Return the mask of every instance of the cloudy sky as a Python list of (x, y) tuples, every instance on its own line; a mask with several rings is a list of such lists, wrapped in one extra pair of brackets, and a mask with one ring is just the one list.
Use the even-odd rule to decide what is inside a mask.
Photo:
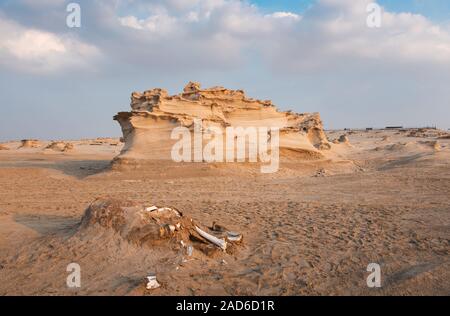
[[(273, 100), (280, 109), (301, 112), (320, 112), (326, 128), (361, 127), (395, 125), (413, 126), (436, 125), (447, 130), (450, 126), (450, 0), (378, 0), (383, 9), (380, 28), (369, 28), (366, 23), (369, 0), (150, 0), (94, 0), (82, 1), (46, 0), (0, 0), (0, 140), (29, 138), (60, 139), (120, 135), (119, 125), (111, 119), (116, 112), (129, 110), (129, 93), (162, 86), (175, 95), (190, 80), (201, 82), (204, 87), (219, 85), (245, 90), (250, 97)], [(66, 24), (68, 2), (77, 2), (81, 8), (81, 28), (69, 28)]]

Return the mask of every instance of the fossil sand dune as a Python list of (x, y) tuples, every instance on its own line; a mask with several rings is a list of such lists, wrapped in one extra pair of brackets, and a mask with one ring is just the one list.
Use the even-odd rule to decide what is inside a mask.
[[(322, 122), (318, 113), (311, 113), (297, 114), (290, 112), (280, 112), (272, 105), (271, 101), (262, 101), (248, 98), (242, 90), (229, 90), (222, 87), (215, 87), (203, 90), (198, 83), (190, 82), (181, 94), (170, 96), (164, 89), (153, 89), (142, 93), (134, 92), (131, 97), (131, 112), (120, 112), (113, 118), (121, 124), (124, 137), (125, 145), (121, 154), (116, 158), (115, 163), (119, 165), (138, 164), (151, 160), (171, 160), (171, 149), (177, 140), (171, 140), (171, 131), (178, 126), (188, 127), (192, 133), (194, 129), (194, 119), (200, 119), (205, 130), (213, 126), (224, 131), (226, 127), (272, 127), (280, 129), (280, 148), (289, 150), (290, 156), (295, 156), (296, 151), (300, 153), (297, 159), (301, 159), (305, 153), (312, 157), (324, 158), (320, 151), (331, 148), (323, 130)], [(237, 151), (235, 147), (225, 150)]]

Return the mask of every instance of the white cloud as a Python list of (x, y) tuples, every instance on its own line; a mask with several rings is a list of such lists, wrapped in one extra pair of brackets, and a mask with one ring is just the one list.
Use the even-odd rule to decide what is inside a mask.
[(286, 19), (300, 20), (301, 16), (297, 14), (290, 12), (286, 12), (280, 11), (282, 12), (276, 12), (266, 15), (266, 17), (269, 17), (281, 19), (288, 18)]
[(165, 35), (176, 30), (176, 27), (179, 22), (177, 18), (168, 15), (164, 13), (149, 16), (145, 19), (138, 19), (134, 16), (127, 16), (119, 19), (121, 25), (132, 28), (140, 30), (146, 30), (150, 32), (155, 33), (159, 35)]
[(281, 67), (292, 70), (309, 69), (341, 65), (349, 60), (356, 60), (368, 62), (376, 61), (381, 62), (385, 65), (394, 64), (413, 64), (418, 62), (428, 64), (444, 64), (450, 66), (450, 30), (434, 24), (423, 16), (405, 13), (382, 12), (382, 23), (380, 28), (369, 28), (366, 24), (367, 14), (366, 7), (370, 0), (353, 1), (349, 0), (320, 0), (316, 5), (306, 12), (296, 27), (273, 39), (278, 44), (267, 47), (264, 51), (274, 67)]
[[(434, 24), (423, 16), (406, 13), (383, 12), (381, 28), (373, 29), (366, 26), (367, 13), (366, 8), (370, 0), (320, 0), (301, 16), (295, 13), (282, 11), (264, 14), (255, 6), (245, 2), (230, 0), (226, 1), (198, 0), (172, 0), (167, 2), (159, 1), (151, 7), (147, 18), (142, 19), (132, 16), (118, 18), (122, 26), (147, 32), (162, 35), (160, 40), (186, 44), (179, 56), (187, 51), (198, 51), (194, 45), (207, 47), (213, 38), (226, 38), (231, 41), (235, 53), (230, 54), (230, 59), (239, 55), (243, 56), (248, 48), (266, 58), (272, 66), (288, 68), (292, 70), (304, 68), (326, 67), (343, 59), (380, 60), (405, 63), (410, 62), (441, 63), (450, 64), (450, 31)], [(230, 43), (216, 43), (225, 49)], [(212, 50), (206, 49), (204, 54), (210, 54)], [(135, 45), (145, 45), (141, 41)], [(180, 39), (182, 35), (186, 41)]]
[(27, 28), (15, 22), (2, 19), (0, 22), (0, 63), (5, 67), (12, 68), (21, 71), (36, 73), (49, 73), (58, 71), (64, 69), (76, 67), (85, 67), (89, 66), (89, 62), (100, 55), (99, 50), (94, 46), (85, 43), (70, 35), (58, 35), (53, 33), (32, 28)]
[[(157, 0), (150, 2), (135, 0), (99, 0), (95, 2), (81, 0), (83, 19), (89, 19), (90, 32), (81, 33), (87, 42), (96, 42), (97, 49), (77, 38), (19, 25), (12, 27), (13, 32), (4, 31), (6, 25), (14, 22), (2, 22), (0, 52), (1, 56), (29, 62), (31, 69), (36, 68), (58, 69), (74, 60), (88, 60), (100, 50), (108, 52), (108, 57), (121, 63), (132, 63), (160, 67), (194, 68), (207, 70), (233, 66), (238, 69), (248, 58), (263, 57), (259, 60), (275, 69), (295, 71), (305, 69), (313, 69), (341, 65), (346, 61), (354, 59), (362, 61), (381, 61), (385, 64), (392, 63), (414, 63), (450, 65), (450, 30), (434, 24), (423, 16), (406, 13), (383, 12), (381, 28), (373, 29), (366, 27), (367, 16), (366, 7), (371, 0), (319, 0), (301, 15), (286, 11), (278, 11), (267, 14), (247, 1), (227, 0)], [(23, 45), (31, 39), (35, 43), (31, 49)], [(59, 0), (45, 0), (58, 5)]]
[(143, 23), (134, 16), (127, 16), (119, 18), (120, 24), (123, 26), (140, 30), (144, 29)]
[(194, 11), (190, 11), (192, 12), (188, 12), (185, 18), (187, 20), (185, 21), (192, 22), (199, 22), (200, 18), (198, 13)]

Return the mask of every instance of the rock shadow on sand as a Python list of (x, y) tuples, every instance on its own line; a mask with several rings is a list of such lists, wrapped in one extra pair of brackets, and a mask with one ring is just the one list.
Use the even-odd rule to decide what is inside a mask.
[(41, 235), (59, 234), (60, 233), (64, 234), (70, 231), (79, 224), (80, 221), (78, 217), (67, 216), (51, 215), (22, 214), (15, 214), (14, 217), (14, 221), (31, 229)]

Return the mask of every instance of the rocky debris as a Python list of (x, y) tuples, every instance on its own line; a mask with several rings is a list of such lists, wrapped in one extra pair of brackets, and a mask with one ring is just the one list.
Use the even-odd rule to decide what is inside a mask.
[(434, 138), (449, 137), (450, 135), (445, 131), (437, 129), (431, 128), (420, 128), (416, 129), (411, 129), (407, 135), (407, 137), (411, 137), (430, 138)]
[(39, 140), (33, 139), (23, 139), (25, 140), (21, 140), (21, 145), (17, 148), (37, 148), (43, 145), (41, 143)]
[(181, 212), (174, 208), (141, 205), (130, 201), (123, 201), (111, 199), (96, 199), (87, 209), (82, 219), (79, 229), (79, 233), (98, 234), (100, 229), (112, 231), (131, 244), (141, 247), (153, 247), (164, 246), (176, 250), (184, 249), (185, 253), (192, 253), (192, 247), (209, 256), (219, 252), (233, 253), (241, 242), (243, 238), (240, 234), (227, 231), (217, 233), (211, 229), (206, 228)]
[(347, 136), (345, 135), (341, 135), (338, 140), (339, 140), (340, 143), (349, 143), (349, 140)]
[(199, 83), (191, 82), (185, 86), (182, 93), (170, 96), (166, 90), (158, 88), (142, 92), (133, 92), (131, 96), (131, 112), (120, 112), (114, 118), (121, 126), (125, 145), (120, 155), (114, 161), (134, 160), (171, 159), (170, 152), (173, 145), (176, 141), (171, 138), (171, 134), (175, 127), (181, 126), (186, 127), (193, 133), (194, 127), (194, 120), (201, 120), (203, 128), (207, 130), (212, 127), (224, 130), (228, 127), (257, 127), (279, 128), (280, 132), (280, 148), (308, 150), (312, 152), (318, 152), (331, 149), (324, 132), (322, 122), (318, 113), (305, 113), (281, 112), (268, 100), (259, 100), (248, 98), (242, 90), (231, 90), (221, 87), (202, 89)]
[(314, 177), (325, 177), (329, 174), (328, 173), (324, 168), (320, 168), (320, 170), (319, 168), (313, 176)]
[(344, 134), (342, 135), (338, 138), (333, 141), (334, 144), (348, 144), (350, 143), (348, 138), (347, 135)]
[(72, 143), (68, 143), (60, 141), (53, 141), (55, 142), (51, 142), (45, 149), (53, 150), (55, 151), (62, 152), (66, 152), (74, 149), (74, 145)]

